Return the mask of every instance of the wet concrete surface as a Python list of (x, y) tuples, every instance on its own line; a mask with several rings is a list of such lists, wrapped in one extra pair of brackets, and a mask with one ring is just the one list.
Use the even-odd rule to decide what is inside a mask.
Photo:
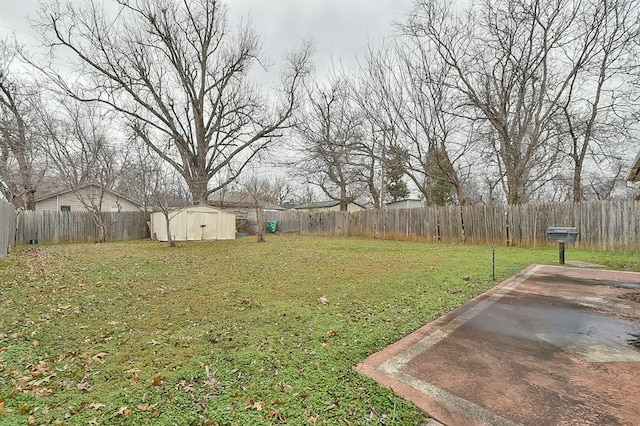
[(640, 304), (631, 297), (640, 290), (640, 273), (633, 273), (548, 266), (533, 266), (488, 292), (367, 359), (355, 368), (414, 403), (435, 419), (446, 425), (484, 424), (507, 425), (586, 425), (640, 424), (640, 349), (634, 343), (640, 333)]

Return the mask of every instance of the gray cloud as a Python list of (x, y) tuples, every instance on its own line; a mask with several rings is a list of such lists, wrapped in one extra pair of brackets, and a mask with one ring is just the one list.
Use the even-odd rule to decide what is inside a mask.
[[(264, 53), (273, 65), (269, 73), (269, 80), (277, 76), (285, 53), (299, 46), (303, 40), (313, 39), (316, 50), (314, 61), (319, 75), (325, 74), (333, 62), (353, 65), (355, 56), (363, 56), (368, 42), (378, 43), (383, 37), (391, 35), (394, 31), (392, 23), (401, 20), (403, 14), (410, 6), (413, 0), (227, 0), (229, 21), (232, 26), (236, 26), (242, 19), (250, 19), (254, 27), (263, 39)], [(39, 4), (39, 0), (0, 0), (0, 37), (14, 32), (19, 41), (31, 47), (35, 45), (34, 30), (30, 28), (26, 16), (35, 16)], [(79, 3), (83, 0), (72, 0)]]
[(411, 0), (279, 0), (262, 1), (258, 0), (234, 0), (229, 3), (229, 15), (232, 22), (244, 17), (250, 17), (255, 28), (263, 38), (265, 51), (274, 63), (279, 63), (285, 52), (300, 45), (302, 40), (313, 39), (316, 49), (315, 61), (318, 73), (324, 73), (331, 65), (331, 61), (341, 61), (347, 65), (353, 63), (355, 56), (362, 56), (369, 41), (376, 43), (384, 37), (392, 34), (394, 30), (392, 23), (400, 20), (411, 4)]

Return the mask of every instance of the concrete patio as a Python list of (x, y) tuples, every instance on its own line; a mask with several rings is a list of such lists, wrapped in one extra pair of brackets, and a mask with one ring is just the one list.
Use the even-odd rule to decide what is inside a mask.
[(640, 347), (640, 273), (534, 265), (468, 303), (418, 330), (380, 352), (372, 355), (354, 368), (414, 403), (432, 417), (445, 425), (499, 425), (640, 424)]

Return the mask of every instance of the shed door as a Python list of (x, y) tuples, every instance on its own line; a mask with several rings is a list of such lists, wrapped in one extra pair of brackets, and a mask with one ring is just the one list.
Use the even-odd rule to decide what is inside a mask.
[(213, 212), (187, 211), (187, 219), (186, 223), (187, 233), (187, 240), (206, 240), (217, 239), (218, 230), (217, 227), (218, 220), (217, 213)]

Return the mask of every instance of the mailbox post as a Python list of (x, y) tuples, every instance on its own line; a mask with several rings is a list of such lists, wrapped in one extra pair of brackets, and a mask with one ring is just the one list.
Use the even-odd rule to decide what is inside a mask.
[(549, 227), (546, 231), (546, 235), (547, 241), (552, 242), (559, 242), (559, 264), (565, 264), (565, 243), (575, 243), (576, 240), (579, 233), (576, 227)]

